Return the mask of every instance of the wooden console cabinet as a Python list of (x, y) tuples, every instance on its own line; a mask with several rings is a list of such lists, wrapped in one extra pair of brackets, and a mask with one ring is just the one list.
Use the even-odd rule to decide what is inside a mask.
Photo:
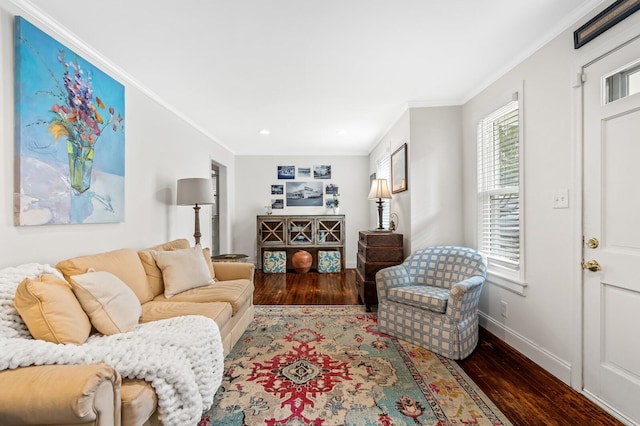
[(293, 269), (291, 258), (294, 253), (299, 250), (304, 250), (310, 253), (313, 258), (311, 269), (317, 269), (317, 254), (319, 250), (337, 250), (340, 254), (342, 271), (345, 269), (345, 258), (344, 254), (345, 238), (345, 215), (258, 215), (257, 220), (257, 258), (258, 268), (262, 268), (263, 255), (265, 251), (285, 251), (287, 256), (287, 269)]
[(360, 297), (365, 305), (367, 310), (370, 311), (372, 305), (376, 305), (378, 301), (375, 278), (375, 274), (381, 269), (402, 263), (404, 259), (403, 240), (403, 235), (389, 232), (365, 231), (360, 231), (359, 236), (357, 260), (356, 283)]

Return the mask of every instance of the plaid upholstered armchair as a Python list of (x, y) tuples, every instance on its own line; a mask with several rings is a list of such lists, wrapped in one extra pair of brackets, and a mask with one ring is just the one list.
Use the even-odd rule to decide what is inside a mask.
[(378, 302), (378, 326), (380, 331), (426, 348), (445, 357), (453, 359), (462, 359), (468, 356), (476, 347), (478, 340), (478, 315), (477, 308), (481, 291), (486, 277), (486, 266), (481, 255), (473, 249), (450, 246), (436, 246), (417, 250), (401, 264), (378, 271), (376, 275)]

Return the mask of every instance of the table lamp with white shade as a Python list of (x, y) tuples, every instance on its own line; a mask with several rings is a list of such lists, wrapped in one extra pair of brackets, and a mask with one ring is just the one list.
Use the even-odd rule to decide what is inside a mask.
[(371, 185), (370, 192), (367, 199), (373, 200), (377, 200), (376, 202), (378, 205), (378, 226), (377, 231), (383, 231), (383, 199), (390, 199), (392, 198), (388, 188), (386, 179), (373, 179)]

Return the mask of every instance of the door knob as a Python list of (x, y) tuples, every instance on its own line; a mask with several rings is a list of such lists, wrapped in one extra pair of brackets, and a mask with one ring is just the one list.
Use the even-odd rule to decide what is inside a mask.
[(590, 238), (586, 243), (589, 248), (594, 249), (598, 247), (599, 246), (599, 242), (597, 238), (593, 237), (595, 238)]
[(601, 271), (603, 269), (602, 268), (599, 263), (595, 260), (591, 260), (585, 262), (583, 261), (582, 265), (583, 269), (587, 269), (593, 272)]

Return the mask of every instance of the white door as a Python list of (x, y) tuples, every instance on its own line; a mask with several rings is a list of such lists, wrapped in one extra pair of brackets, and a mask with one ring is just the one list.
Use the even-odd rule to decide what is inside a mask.
[[(584, 363), (583, 390), (624, 416), (629, 423), (640, 423), (640, 38), (616, 50), (585, 68), (584, 99), (583, 213), (584, 235), (583, 257), (589, 269), (583, 269), (584, 319)], [(596, 261), (602, 269), (596, 272), (597, 266), (592, 261)]]

